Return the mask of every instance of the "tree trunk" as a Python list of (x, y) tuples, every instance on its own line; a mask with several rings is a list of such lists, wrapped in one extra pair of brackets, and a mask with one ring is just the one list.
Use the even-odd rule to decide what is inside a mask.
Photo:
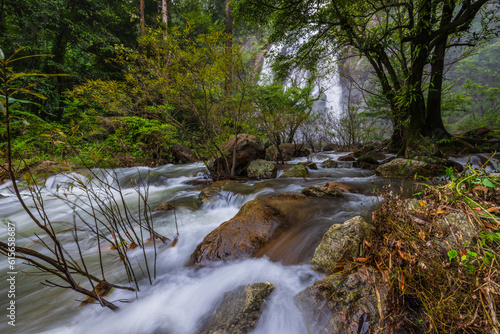
[(141, 36), (144, 36), (145, 34), (145, 11), (144, 0), (140, 0), (140, 14), (141, 32)]
[(438, 43), (435, 48), (435, 54), (433, 58), (433, 62), (431, 64), (431, 73), (430, 86), (427, 99), (427, 109), (425, 115), (425, 126), (422, 134), (437, 139), (446, 138), (450, 136), (445, 127), (442, 120), (441, 110), (442, 94), (442, 88), (444, 64), (445, 49), (447, 41), (447, 37), (445, 39)]
[(168, 35), (168, 13), (167, 0), (162, 0), (162, 21), (165, 25), (164, 39), (167, 39)]

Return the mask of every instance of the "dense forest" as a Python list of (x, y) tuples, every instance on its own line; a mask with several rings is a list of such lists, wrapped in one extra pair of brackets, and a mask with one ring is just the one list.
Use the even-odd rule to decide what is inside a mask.
[[(278, 1), (234, 1), (228, 8), (223, 1), (176, 1), (164, 3), (146, 0), (141, 2), (87, 1), (2, 1), (0, 14), (1, 44), (5, 62), (2, 74), (3, 105), (9, 89), (20, 89), (10, 95), (11, 131), (14, 156), (34, 165), (39, 160), (69, 160), (80, 166), (80, 158), (95, 167), (176, 162), (173, 145), (186, 145), (200, 158), (208, 159), (224, 153), (220, 145), (236, 133), (252, 133), (269, 145), (287, 143), (304, 143), (314, 150), (320, 150), (328, 144), (353, 147), (390, 138), (391, 148), (402, 156), (411, 154), (412, 144), (423, 136), (439, 144), (457, 142), (451, 133), (488, 126), (491, 136), (497, 136), (500, 95), (496, 4), (486, 1), (455, 3), (439, 2), (422, 5), (404, 1), (393, 4), (318, 4), (313, 1), (301, 1), (291, 4)], [(317, 83), (341, 75), (344, 97), (340, 106), (341, 117), (334, 117), (317, 105), (328, 85)], [(263, 83), (261, 70), (265, 54), (273, 45), (292, 46), (273, 49), (268, 61), (274, 73), (272, 80)], [(6, 129), (3, 125), (1, 149), (6, 150)]]
[[(141, 286), (159, 284), (173, 295), (184, 286), (204, 286), (195, 279), (226, 282), (196, 306), (172, 302), (173, 308), (193, 308), (193, 318), (170, 321), (177, 310), (168, 309), (168, 320), (125, 331), (132, 333), (211, 333), (219, 325), (223, 332), (264, 333), (277, 325), (284, 334), (300, 312), (305, 319), (293, 333), (500, 333), (500, 186), (498, 152), (500, 145), (500, 2), (496, 0), (377, 0), (373, 1), (277, 0), (0, 0), (0, 209), (0, 218), (10, 238), (23, 226), (17, 243), (0, 239), (0, 254), (26, 263), (51, 277), (43, 285), (75, 291), (86, 298), (79, 305), (98, 304), (117, 314), (138, 313), (120, 302), (135, 299), (154, 303), (153, 292)], [(237, 324), (218, 324), (238, 302), (237, 282), (246, 284), (247, 300)], [(238, 269), (249, 281), (224, 281), (213, 261), (233, 262), (251, 270)], [(272, 312), (287, 312), (288, 319), (273, 315), (256, 322), (275, 287), (288, 304), (283, 309), (274, 298)], [(70, 326), (93, 328), (81, 313)], [(57, 325), (45, 324), (36, 330), (55, 329)], [(96, 332), (117, 331), (104, 326)], [(107, 297), (113, 288), (119, 297)], [(267, 281), (283, 279), (275, 286)]]

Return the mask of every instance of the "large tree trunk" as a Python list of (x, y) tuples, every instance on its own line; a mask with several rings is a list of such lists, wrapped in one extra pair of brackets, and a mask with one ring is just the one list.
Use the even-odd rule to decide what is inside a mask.
[(140, 0), (140, 14), (141, 32), (141, 36), (144, 36), (145, 34), (145, 11), (144, 0)]
[(168, 35), (168, 11), (167, 0), (162, 0), (162, 21), (165, 25), (164, 39), (167, 39)]
[[(448, 41), (448, 35), (444, 35), (442, 39), (438, 41), (434, 49), (434, 54), (431, 60), (431, 73), (430, 86), (427, 99), (427, 108), (425, 116), (425, 131), (424, 135), (437, 139), (448, 138), (450, 135), (445, 128), (442, 119), (441, 110), (443, 77), (446, 48)], [(443, 12), (440, 24), (440, 28), (446, 25), (451, 21), (456, 2), (450, 1), (444, 5)]]

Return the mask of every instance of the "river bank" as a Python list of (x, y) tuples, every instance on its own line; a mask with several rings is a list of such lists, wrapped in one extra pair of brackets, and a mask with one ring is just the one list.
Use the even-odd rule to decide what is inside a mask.
[[(83, 333), (91, 330), (97, 333), (111, 332), (138, 333), (193, 333), (206, 314), (215, 311), (226, 293), (242, 285), (271, 282), (275, 287), (256, 325), (255, 333), (306, 333), (309, 321), (294, 300), (299, 293), (314, 286), (315, 282), (329, 277), (328, 273), (314, 271), (308, 263), (325, 233), (332, 225), (341, 224), (358, 215), (381, 226), (387, 226), (371, 214), (382, 202), (381, 193), (397, 195), (402, 189), (408, 196), (423, 191), (414, 187), (414, 182), (376, 176), (374, 171), (357, 168), (324, 168), (321, 164), (328, 160), (337, 160), (349, 152), (326, 152), (292, 160), (287, 165), (295, 165), (308, 160), (314, 162), (318, 169), (309, 169), (307, 178), (282, 177), (284, 170), (278, 171), (277, 178), (266, 180), (242, 180), (220, 190), (211, 200), (199, 205), (198, 200), (205, 183), (205, 166), (201, 163), (116, 169), (117, 181), (123, 188), (126, 202), (133, 206), (137, 200), (132, 181), (142, 178), (148, 181), (148, 201), (151, 207), (167, 202), (174, 206), (177, 210), (152, 213), (155, 224), (163, 234), (173, 239), (178, 228), (179, 235), (176, 247), (158, 246), (157, 278), (151, 287), (143, 277), (140, 291), (136, 293), (115, 290), (108, 298), (121, 306), (119, 312), (112, 312), (97, 305), (78, 307), (80, 297), (70, 290), (44, 287), (39, 284), (42, 277), (27, 273), (34, 270), (20, 264), (18, 280), (18, 326), (22, 333)], [(347, 186), (352, 190), (337, 198), (323, 199), (301, 211), (301, 224), (276, 238), (258, 258), (241, 258), (234, 261), (224, 261), (200, 268), (186, 266), (196, 248), (210, 232), (235, 216), (246, 203), (275, 194), (300, 193), (307, 187), (324, 185), (327, 181)], [(47, 178), (42, 189), (47, 212), (61, 231), (61, 235), (72, 252), (78, 251), (70, 243), (72, 239), (70, 228), (75, 215), (75, 210), (60, 201), (57, 197), (74, 174), (58, 174)], [(37, 229), (30, 224), (10, 191), (8, 182), (0, 187), (0, 206), (2, 217), (16, 225), (19, 245), (40, 246), (33, 234)], [(387, 241), (366, 240), (373, 246), (364, 248), (365, 254), (348, 259), (351, 265), (345, 264), (343, 272), (347, 274), (365, 265), (376, 268), (388, 258), (376, 254), (387, 245)], [(96, 240), (88, 233), (82, 246), (89, 267), (98, 270)], [(116, 262), (112, 251), (107, 250), (105, 255), (111, 266), (107, 274), (126, 285), (126, 277)], [(409, 267), (405, 258), (407, 244), (394, 249), (393, 268)], [(67, 194), (76, 202), (83, 194), (72, 191)], [(395, 204), (396, 209), (402, 207), (397, 198), (388, 200), (387, 205)], [(400, 277), (391, 273), (389, 282)], [(2, 322), (2, 330), (13, 330)], [(409, 213), (417, 218), (424, 220), (418, 213)], [(146, 249), (149, 255), (153, 257), (153, 249)], [(6, 293), (7, 287), (2, 286), (1, 294)], [(391, 240), (392, 246), (399, 240)], [(119, 303), (126, 299), (131, 303)], [(137, 214), (137, 207), (131, 210)]]

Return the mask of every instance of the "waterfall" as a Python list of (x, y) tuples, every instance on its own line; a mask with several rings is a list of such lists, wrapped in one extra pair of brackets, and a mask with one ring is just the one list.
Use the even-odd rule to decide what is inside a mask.
[[(326, 69), (325, 73), (319, 75), (312, 92), (313, 98), (320, 97), (313, 105), (313, 114), (323, 119), (335, 120), (340, 118), (343, 110), (342, 103), (342, 89), (336, 55), (331, 55), (320, 60), (318, 64), (318, 69)], [(301, 39), (297, 45), (288, 46), (278, 43), (273, 44), (269, 49), (262, 66), (259, 83), (262, 85), (273, 83), (273, 75), (271, 65), (274, 57), (279, 54), (286, 55), (292, 54), (300, 44), (306, 42), (306, 39)], [(310, 75), (308, 71), (301, 69), (294, 69), (287, 80), (282, 84), (285, 88), (290, 87), (294, 84), (300, 87), (304, 87)], [(318, 124), (321, 129), (325, 124)]]

